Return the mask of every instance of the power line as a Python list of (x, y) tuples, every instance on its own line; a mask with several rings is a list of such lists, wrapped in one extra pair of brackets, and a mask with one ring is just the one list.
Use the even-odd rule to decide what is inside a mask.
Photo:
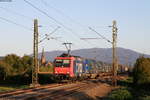
[[(37, 7), (28, 1), (26, 0), (24, 0), (24, 1), (35, 9), (43, 14), (58, 24), (64, 27), (64, 28), (72, 33), (80, 40), (80, 36), (75, 32), (71, 29), (66, 26), (54, 18), (52, 17), (46, 12)], [(89, 44), (86, 40), (85, 42), (88, 44)]]
[[(83, 27), (83, 28), (86, 27), (86, 26), (76, 21), (69, 16), (64, 13), (60, 10), (49, 4), (44, 0), (39, 0), (47, 7), (49, 7), (53, 9), (60, 14), (64, 16), (72, 22), (73, 22)], [(106, 27), (108, 26), (98, 26), (102, 28)]]
[(15, 25), (23, 28), (30, 31), (34, 31), (33, 30), (21, 24), (19, 24), (8, 19), (1, 17), (0, 18), (0, 19), (6, 21), (7, 22)]
[(33, 4), (26, 0), (23, 0), (32, 7), (39, 11), (40, 12), (45, 15), (52, 20), (57, 23), (63, 26), (61, 23), (54, 18), (48, 15), (47, 13), (35, 6)]
[(82, 40), (92, 40), (99, 39), (103, 39), (101, 38), (79, 38)]
[[(19, 13), (15, 11), (8, 9), (9, 8), (0, 7), (0, 9), (5, 10), (3, 11), (9, 12), (15, 15), (17, 15), (26, 19), (30, 21), (34, 21), (32, 20), (34, 19), (21, 13)], [(50, 27), (54, 28), (51, 24)], [(43, 25), (42, 26), (43, 28)]]
[(25, 2), (40, 12), (55, 22), (60, 25), (64, 27), (64, 28), (72, 33), (80, 40), (80, 36), (76, 33), (73, 31), (71, 31), (73, 30), (67, 27), (63, 24), (54, 18), (49, 15), (49, 14), (35, 6), (33, 4), (26, 0), (24, 0)]
[(49, 4), (45, 1), (43, 0), (39, 0), (47, 7), (49, 7), (56, 11), (58, 13), (62, 15), (68, 19), (72, 22), (73, 22), (83, 27), (84, 27), (86, 26), (78, 22), (73, 19), (68, 15), (67, 15), (63, 12), (60, 10)]
[(0, 9), (5, 10), (3, 11), (9, 12), (15, 15), (17, 15), (25, 18), (31, 21), (32, 20), (34, 19), (30, 17), (20, 13), (14, 11), (7, 8), (0, 7)]
[(25, 2), (37, 10), (45, 15), (52, 20), (58, 24), (62, 26), (69, 31), (73, 32), (72, 31), (72, 30), (64, 25), (60, 22), (54, 18), (49, 15), (49, 14), (35, 6), (33, 4), (26, 0), (24, 0)]
[(112, 42), (108, 39), (93, 29), (94, 28), (89, 27), (89, 29), (93, 31), (103, 39), (112, 44)]
[(58, 21), (54, 18), (48, 15), (48, 13), (47, 13), (35, 6), (33, 4), (26, 0), (24, 0), (25, 2), (40, 12), (52, 20), (58, 24), (62, 26), (67, 30), (71, 32), (76, 36), (78, 37), (76, 38), (81, 38), (76, 34), (69, 28), (64, 25), (60, 22)]
[(53, 38), (54, 40), (60, 42), (60, 43), (64, 43), (66, 41), (63, 41), (57, 38)]
[[(56, 32), (60, 27), (57, 27), (56, 29), (51, 32), (51, 33), (47, 35), (46, 33), (46, 35), (43, 39), (38, 42), (41, 43), (42, 42), (46, 39), (50, 39), (48, 37), (52, 34)], [(55, 38), (50, 38), (53, 39)]]
[[(82, 27), (83, 28), (87, 27), (86, 26), (76, 21), (69, 16), (65, 14), (65, 13), (58, 9), (49, 4), (44, 0), (39, 0), (47, 7), (49, 7), (53, 9), (58, 13), (64, 16), (72, 22), (73, 22)], [(90, 42), (86, 41), (84, 42), (88, 42), (88, 43)]]

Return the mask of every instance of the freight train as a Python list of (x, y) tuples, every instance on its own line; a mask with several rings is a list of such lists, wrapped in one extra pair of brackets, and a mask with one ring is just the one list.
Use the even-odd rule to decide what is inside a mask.
[(98, 65), (96, 61), (92, 59), (88, 59), (77, 56), (70, 55), (66, 54), (62, 54), (62, 55), (55, 58), (54, 63), (54, 75), (60, 78), (61, 79), (79, 79), (83, 78), (81, 79), (85, 78), (83, 79), (88, 78), (97, 78), (99, 76), (99, 72), (98, 68), (99, 69)]

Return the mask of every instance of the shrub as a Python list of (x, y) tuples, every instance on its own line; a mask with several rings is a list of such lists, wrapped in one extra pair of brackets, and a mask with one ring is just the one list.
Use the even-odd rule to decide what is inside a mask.
[(142, 84), (146, 84), (150, 83), (150, 69), (149, 71), (150, 67), (150, 58), (147, 58), (141, 57), (137, 59), (133, 70), (133, 77), (134, 83), (138, 85)]
[(124, 88), (120, 89), (117, 90), (113, 91), (112, 92), (109, 96), (108, 95), (109, 100), (134, 100), (131, 98), (133, 98), (130, 92), (126, 89), (122, 89)]

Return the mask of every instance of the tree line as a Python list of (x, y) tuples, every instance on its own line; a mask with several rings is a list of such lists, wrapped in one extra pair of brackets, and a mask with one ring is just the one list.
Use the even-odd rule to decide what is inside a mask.
[(139, 58), (136, 60), (135, 66), (134, 64), (133, 75), (133, 80), (134, 84), (140, 85), (144, 84), (142, 85), (150, 84), (150, 58), (144, 58), (143, 56)]
[(33, 61), (32, 57), (25, 55), (22, 57), (20, 57), (14, 54), (11, 54), (6, 56), (0, 60), (0, 78), (1, 82), (10, 81), (19, 83), (20, 82), (30, 82), (31, 80), (31, 75), (33, 63)]
[[(31, 78), (33, 62), (33, 58), (29, 56), (25, 55), (22, 57), (18, 56), (14, 54), (11, 54), (6, 56), (2, 58), (1, 57), (0, 64), (0, 82), (6, 82), (4, 81), (8, 82), (9, 81), (14, 82), (31, 83)], [(139, 57), (136, 61), (132, 74), (134, 82), (134, 84), (149, 84), (150, 82), (150, 58)]]

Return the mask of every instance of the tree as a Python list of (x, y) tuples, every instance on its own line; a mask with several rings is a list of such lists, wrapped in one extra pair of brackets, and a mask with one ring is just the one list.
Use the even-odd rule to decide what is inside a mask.
[(33, 60), (32, 57), (24, 55), (21, 59), (22, 65), (22, 74), (26, 74), (26, 75), (30, 73), (31, 73), (33, 64)]
[(1, 60), (0, 63), (0, 80), (5, 80), (9, 74), (10, 76), (11, 74), (11, 70), (12, 70), (10, 65)]
[(28, 72), (31, 71), (32, 66), (33, 62), (32, 57), (28, 56), (24, 55), (26, 56), (20, 57), (14, 54), (10, 54), (12, 55), (8, 55), (4, 57), (4, 62), (8, 64), (12, 67), (12, 71), (11, 69), (12, 73), (12, 75), (23, 75)]
[(137, 59), (135, 65), (134, 64), (133, 75), (134, 83), (137, 84), (146, 84), (150, 83), (150, 58), (147, 58), (141, 57)]
[(20, 57), (14, 54), (10, 54), (12, 55), (8, 55), (4, 57), (4, 62), (10, 65), (12, 68), (11, 73), (12, 71), (12, 75), (17, 75), (19, 72), (19, 68), (22, 66), (21, 63)]

